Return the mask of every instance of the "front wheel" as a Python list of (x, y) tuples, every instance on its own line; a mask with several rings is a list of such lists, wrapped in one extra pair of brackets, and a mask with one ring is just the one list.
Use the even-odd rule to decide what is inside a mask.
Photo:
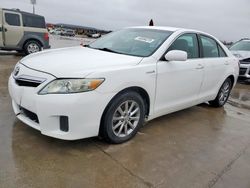
[(143, 124), (145, 116), (145, 105), (143, 99), (138, 93), (130, 91), (132, 92), (127, 92), (119, 95), (113, 99), (111, 103), (108, 107), (104, 115), (102, 124), (101, 135), (109, 142), (117, 144), (125, 142), (129, 140), (134, 137), (140, 128)]
[(232, 87), (232, 82), (230, 78), (227, 78), (222, 85), (218, 93), (216, 98), (214, 99), (216, 100), (210, 101), (209, 100), (209, 104), (212, 106), (216, 107), (220, 107), (224, 106), (224, 105), (227, 101), (229, 97)]

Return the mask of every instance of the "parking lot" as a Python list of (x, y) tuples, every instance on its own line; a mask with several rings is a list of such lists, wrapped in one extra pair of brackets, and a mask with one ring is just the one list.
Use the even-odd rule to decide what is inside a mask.
[[(222, 108), (212, 108), (207, 104), (203, 104), (158, 118), (146, 124), (135, 138), (125, 144), (117, 145), (110, 145), (97, 138), (93, 138), (75, 141), (63, 141), (41, 135), (38, 131), (34, 130), (18, 120), (13, 112), (7, 86), (8, 78), (16, 62), (21, 59), (22, 55), (12, 52), (0, 52), (0, 187), (118, 187), (172, 187), (176, 188), (181, 187), (195, 188), (206, 187), (231, 187), (250, 188), (250, 85), (245, 83), (238, 83), (232, 93), (228, 103)], [(71, 40), (67, 38), (52, 37), (51, 44), (53, 48), (78, 45), (82, 43), (89, 43), (92, 39), (75, 39)]]

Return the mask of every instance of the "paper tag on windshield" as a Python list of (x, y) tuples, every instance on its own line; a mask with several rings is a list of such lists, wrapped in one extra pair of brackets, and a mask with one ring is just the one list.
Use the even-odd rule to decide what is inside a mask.
[(139, 37), (141, 36), (137, 37), (133, 40), (135, 40), (148, 43), (152, 43), (154, 40), (154, 39), (143, 37)]

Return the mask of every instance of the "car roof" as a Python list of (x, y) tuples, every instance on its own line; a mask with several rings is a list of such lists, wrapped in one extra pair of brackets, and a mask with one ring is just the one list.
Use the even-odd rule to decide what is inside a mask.
[(128, 27), (130, 28), (134, 28), (149, 29), (162, 30), (175, 32), (178, 31), (189, 32), (193, 32), (203, 34), (210, 36), (213, 36), (209, 34), (201, 31), (191, 29), (181, 28), (174, 27), (160, 26), (137, 26), (135, 27)]
[(250, 42), (250, 39), (249, 38), (245, 38), (240, 40), (241, 41), (246, 41)]
[(180, 30), (180, 28), (172, 27), (158, 26), (138, 26), (134, 27), (129, 27), (132, 28), (148, 29), (163, 30), (170, 31), (174, 31), (172, 32), (179, 30)]
[(245, 38), (241, 39), (233, 43), (233, 46), (235, 44), (243, 41), (250, 42), (250, 38)]
[(5, 10), (19, 13), (26, 15), (32, 16), (35, 17), (45, 17), (40, 15), (39, 15), (27, 12), (19, 10), (20, 9), (10, 9), (4, 8), (1, 10)]

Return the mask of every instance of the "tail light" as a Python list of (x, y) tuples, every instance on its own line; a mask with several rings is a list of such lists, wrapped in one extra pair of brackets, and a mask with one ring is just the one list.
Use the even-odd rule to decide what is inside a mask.
[(49, 39), (49, 34), (47, 33), (44, 34), (44, 38), (47, 42)]

